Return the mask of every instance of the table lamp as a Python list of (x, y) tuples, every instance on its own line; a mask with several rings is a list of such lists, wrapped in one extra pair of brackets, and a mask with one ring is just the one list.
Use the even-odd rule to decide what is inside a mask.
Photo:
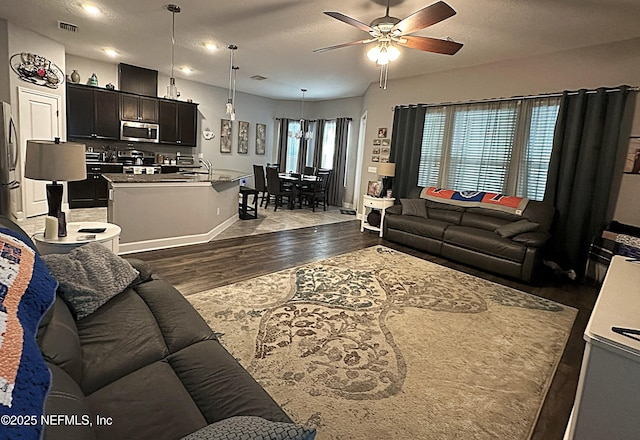
[(383, 185), (381, 193), (381, 197), (385, 197), (387, 190), (391, 189), (391, 184), (390, 182), (391, 178), (395, 176), (395, 172), (396, 164), (394, 163), (387, 162), (385, 163), (379, 163), (377, 167), (377, 174), (383, 177)]
[(46, 185), (46, 189), (48, 208), (48, 215), (58, 219), (58, 236), (63, 238), (67, 234), (66, 223), (62, 209), (63, 185), (57, 181), (77, 181), (86, 179), (86, 169), (85, 148), (84, 144), (69, 142), (61, 142), (58, 137), (54, 141), (44, 140), (28, 140), (26, 149), (25, 172), (25, 177), (30, 179), (52, 181), (52, 183)]

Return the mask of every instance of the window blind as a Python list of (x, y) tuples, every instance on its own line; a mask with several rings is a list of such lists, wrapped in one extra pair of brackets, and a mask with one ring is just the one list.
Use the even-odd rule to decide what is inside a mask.
[(560, 97), (546, 97), (544, 98), (518, 99), (484, 103), (454, 104), (427, 108), (423, 132), (418, 180), (419, 186), (436, 186), (459, 190), (483, 190), (507, 194), (511, 193), (542, 201), (546, 184), (547, 172), (552, 149), (554, 131), (559, 107)]

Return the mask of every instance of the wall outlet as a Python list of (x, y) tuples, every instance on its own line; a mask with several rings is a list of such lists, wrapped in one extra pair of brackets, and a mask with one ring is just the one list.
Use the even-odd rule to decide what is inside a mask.
[(371, 173), (376, 173), (377, 171), (377, 167), (373, 166), (369, 166), (371, 167), (368, 167), (368, 172)]
[(219, 217), (220, 213), (220, 207), (217, 207), (217, 214)]

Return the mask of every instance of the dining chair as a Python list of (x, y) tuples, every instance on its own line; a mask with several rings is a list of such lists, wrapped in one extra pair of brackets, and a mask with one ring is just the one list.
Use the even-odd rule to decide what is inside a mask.
[(283, 197), (287, 197), (290, 205), (293, 201), (293, 189), (283, 187), (282, 181), (278, 175), (278, 169), (268, 166), (266, 170), (268, 198), (265, 207), (266, 208), (273, 196), (275, 205), (274, 212), (277, 210), (278, 206), (282, 206), (282, 201)]
[(303, 174), (306, 175), (313, 175), (315, 176), (317, 172), (317, 168), (315, 167), (305, 166), (304, 169)]
[(267, 187), (265, 179), (265, 173), (263, 165), (259, 165), (253, 164), (254, 180), (255, 188), (261, 195), (260, 208), (267, 200), (268, 196)]
[(304, 197), (308, 202), (314, 212), (320, 201), (323, 203), (323, 210), (326, 211), (328, 194), (327, 191), (329, 179), (330, 179), (331, 171), (318, 171), (317, 178), (318, 176), (318, 181), (310, 185), (301, 191), (301, 198)]

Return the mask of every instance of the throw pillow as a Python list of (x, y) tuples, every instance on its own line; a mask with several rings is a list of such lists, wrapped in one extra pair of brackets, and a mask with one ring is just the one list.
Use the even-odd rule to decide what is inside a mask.
[(209, 425), (187, 436), (182, 438), (182, 440), (242, 440), (246, 439), (267, 440), (312, 440), (316, 437), (316, 432), (315, 428), (308, 428), (291, 423), (269, 421), (260, 417), (252, 416), (234, 416)]
[(419, 217), (427, 218), (427, 210), (426, 203), (424, 199), (400, 199), (402, 207), (402, 215), (407, 215)]
[(111, 298), (125, 290), (140, 274), (126, 260), (116, 255), (99, 243), (91, 243), (79, 247), (66, 254), (50, 254), (42, 257), (52, 274), (59, 281), (59, 289), (63, 297), (73, 307), (78, 321), (94, 312)]
[(525, 219), (514, 222), (505, 224), (495, 229), (495, 232), (499, 234), (502, 238), (510, 238), (514, 236), (522, 233), (534, 231), (538, 229), (539, 224), (534, 222), (530, 222)]

